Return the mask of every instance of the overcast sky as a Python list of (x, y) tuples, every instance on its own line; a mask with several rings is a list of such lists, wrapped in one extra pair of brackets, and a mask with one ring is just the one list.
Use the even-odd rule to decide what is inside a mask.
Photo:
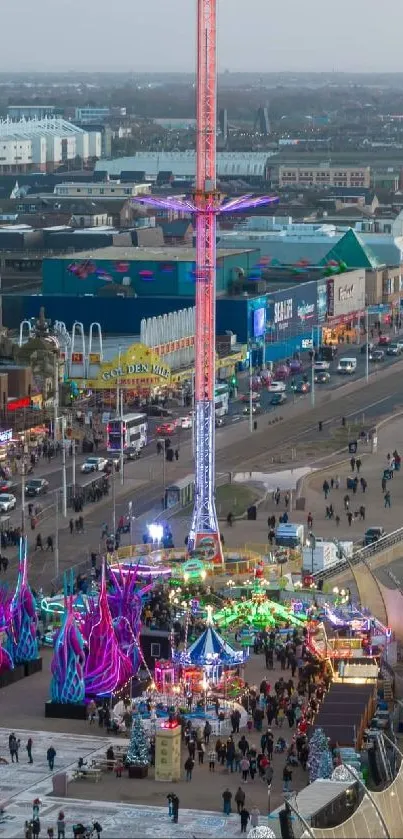
[[(195, 20), (196, 0), (1, 0), (0, 23), (0, 70), (72, 70), (193, 71), (195, 62)], [(401, 36), (403, 29), (403, 0), (313, 0), (219, 0), (219, 69), (250, 71), (403, 71)]]

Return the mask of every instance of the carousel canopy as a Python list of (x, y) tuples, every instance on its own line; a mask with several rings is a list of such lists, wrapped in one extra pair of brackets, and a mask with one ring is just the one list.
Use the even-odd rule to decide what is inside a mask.
[(211, 625), (208, 625), (202, 635), (191, 645), (187, 651), (180, 654), (181, 659), (188, 664), (199, 665), (207, 665), (215, 663), (220, 663), (229, 665), (233, 664), (235, 665), (243, 661), (246, 656), (244, 651), (238, 651), (231, 647), (218, 633)]

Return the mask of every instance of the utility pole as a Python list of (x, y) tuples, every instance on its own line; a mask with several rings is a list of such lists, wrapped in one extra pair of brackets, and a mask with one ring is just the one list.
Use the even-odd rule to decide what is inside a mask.
[(112, 501), (113, 531), (114, 536), (116, 536), (116, 503), (115, 480), (115, 468), (113, 463), (112, 468)]
[(57, 443), (58, 429), (59, 402), (59, 372), (58, 355), (56, 351), (54, 354), (54, 420), (53, 437), (55, 444)]
[(250, 433), (253, 433), (253, 395), (252, 384), (253, 375), (252, 352), (252, 348), (250, 343), (249, 345), (249, 429)]
[(25, 482), (26, 474), (26, 461), (27, 449), (27, 445), (24, 441), (21, 474), (21, 493), (22, 497), (21, 504), (21, 535), (24, 537), (26, 531), (25, 522), (25, 494), (26, 480)]
[(124, 445), (123, 432), (124, 428), (123, 417), (123, 390), (121, 390), (120, 395), (120, 482), (123, 487), (124, 483)]
[(62, 430), (62, 486), (63, 490), (62, 501), (62, 514), (65, 519), (67, 516), (67, 486), (66, 463), (66, 444), (65, 431), (66, 419), (63, 415), (61, 424)]
[(313, 355), (312, 355), (311, 378), (311, 402), (313, 408), (315, 405), (315, 358), (314, 335), (314, 328), (312, 328), (312, 349)]
[(369, 321), (368, 308), (366, 305), (365, 310), (365, 324), (366, 346), (366, 374), (365, 372), (366, 377), (366, 381), (368, 382), (369, 376)]
[(75, 493), (76, 473), (76, 443), (75, 439), (72, 439), (71, 446), (72, 444), (72, 476), (73, 494)]
[(59, 577), (59, 506), (58, 489), (55, 492), (55, 535), (54, 558), (54, 566), (55, 578)]

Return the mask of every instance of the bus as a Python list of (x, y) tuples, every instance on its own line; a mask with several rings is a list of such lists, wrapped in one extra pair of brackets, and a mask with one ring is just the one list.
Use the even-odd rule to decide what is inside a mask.
[(229, 384), (215, 384), (215, 417), (221, 417), (227, 415), (229, 411)]
[(127, 451), (131, 449), (141, 450), (147, 443), (147, 432), (148, 426), (147, 415), (142, 412), (124, 415), (122, 420), (118, 418), (109, 421), (107, 427), (107, 451), (111, 453), (120, 452), (123, 440), (123, 451)]

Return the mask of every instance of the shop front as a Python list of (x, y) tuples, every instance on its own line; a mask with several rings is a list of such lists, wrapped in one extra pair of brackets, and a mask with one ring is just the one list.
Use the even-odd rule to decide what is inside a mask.
[(265, 334), (265, 362), (281, 359), (292, 358), (293, 354), (311, 349), (313, 336), (316, 340), (318, 322), (317, 317), (317, 307), (318, 297), (316, 280), (271, 293), (267, 296)]
[(323, 344), (353, 344), (359, 341), (361, 326), (361, 320), (365, 311), (365, 269), (359, 269), (328, 277), (327, 282), (327, 320), (322, 332), (322, 338)]

